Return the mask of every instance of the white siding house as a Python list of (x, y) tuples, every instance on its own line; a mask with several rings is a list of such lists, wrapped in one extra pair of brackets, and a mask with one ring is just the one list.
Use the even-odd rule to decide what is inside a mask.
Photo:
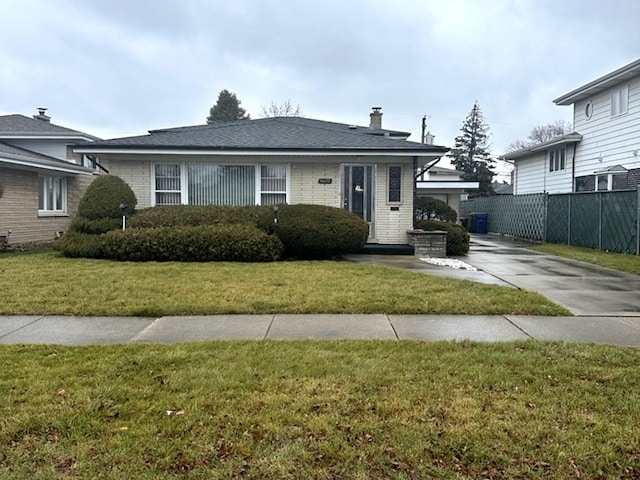
[(640, 59), (553, 100), (558, 105), (573, 105), (573, 115), (574, 133), (550, 141), (533, 147), (506, 154), (503, 159), (513, 162), (515, 167), (514, 193), (519, 194), (544, 192), (555, 193), (602, 190), (620, 190), (639, 187), (640, 183)]

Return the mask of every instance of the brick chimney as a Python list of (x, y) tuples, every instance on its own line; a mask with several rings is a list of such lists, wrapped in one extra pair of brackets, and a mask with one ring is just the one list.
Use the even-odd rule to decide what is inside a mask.
[(51, 118), (51, 117), (46, 115), (47, 108), (43, 107), (38, 107), (38, 114), (33, 116), (33, 118), (39, 120), (47, 122), (50, 122)]
[(381, 108), (383, 107), (372, 107), (372, 111), (370, 114), (370, 128), (375, 129), (382, 129), (382, 115)]

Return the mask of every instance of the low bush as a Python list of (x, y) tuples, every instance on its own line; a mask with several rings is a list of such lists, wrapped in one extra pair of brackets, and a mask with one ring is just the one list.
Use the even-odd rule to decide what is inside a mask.
[(415, 203), (416, 220), (439, 220), (452, 223), (455, 223), (457, 219), (457, 212), (445, 202), (431, 197), (417, 197)]
[(452, 256), (465, 255), (469, 250), (470, 237), (467, 231), (462, 226), (436, 220), (419, 220), (415, 222), (414, 228), (421, 229), (426, 231), (441, 230), (447, 231), (447, 239), (446, 254)]
[(256, 225), (259, 212), (266, 210), (272, 212), (271, 207), (241, 206), (222, 206), (210, 205), (204, 206), (182, 205), (174, 205), (172, 206), (157, 206), (138, 211), (135, 216), (128, 221), (128, 227), (133, 228), (140, 228), (207, 225), (222, 224), (239, 224)]
[(284, 256), (289, 258), (306, 259), (324, 259), (358, 251), (366, 244), (369, 230), (368, 224), (355, 214), (343, 209), (319, 205), (295, 204), (297, 205), (279, 205), (278, 222), (274, 224), (274, 214), (272, 208), (261, 210), (257, 225), (267, 233), (276, 235), (284, 245)]
[(278, 238), (266, 234), (255, 227), (246, 225), (209, 225), (205, 226), (190, 226), (129, 229), (125, 231), (111, 231), (102, 236), (102, 245), (104, 258), (123, 261), (171, 261), (194, 262), (223, 261), (258, 262), (270, 262), (279, 259), (285, 249)]
[(108, 231), (120, 229), (122, 228), (122, 218), (109, 218), (91, 219), (77, 215), (72, 221), (69, 228), (69, 232), (74, 232), (86, 234), (96, 235), (108, 232)]
[(102, 236), (93, 234), (82, 233), (74, 231), (69, 231), (60, 238), (55, 241), (53, 245), (54, 249), (61, 252), (63, 256), (74, 258), (102, 258)]

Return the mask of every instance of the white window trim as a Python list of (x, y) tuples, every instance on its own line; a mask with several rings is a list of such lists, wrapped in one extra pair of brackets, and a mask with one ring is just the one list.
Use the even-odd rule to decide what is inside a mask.
[[(181, 205), (188, 205), (188, 165), (191, 163), (202, 163), (200, 162), (151, 161), (150, 178), (150, 183), (151, 187), (150, 191), (151, 203), (152, 206), (157, 206), (156, 201), (156, 195), (159, 191), (155, 189), (155, 166), (160, 164), (167, 165), (180, 165)], [(283, 193), (281, 192), (270, 192), (261, 190), (261, 165), (270, 165), (272, 164), (256, 163), (229, 164), (223, 163), (210, 163), (215, 165), (254, 166), (255, 188), (255, 204), (260, 206), (261, 202), (262, 193)], [(279, 165), (285, 165), (286, 169), (286, 192), (284, 192), (286, 196), (286, 203), (290, 203), (291, 187), (291, 169), (289, 163), (276, 163)]]
[[(595, 185), (595, 191), (614, 191), (613, 186), (613, 182), (614, 176), (626, 176), (627, 174), (626, 172), (622, 173), (623, 172), (613, 172), (607, 173), (596, 174)], [(607, 186), (606, 190), (598, 190), (599, 182), (599, 178), (605, 176), (607, 177)]]
[[(63, 176), (47, 175), (38, 175), (38, 216), (41, 217), (64, 216), (68, 216), (67, 207), (68, 207), (67, 196), (68, 189), (67, 186), (67, 177)], [(62, 192), (61, 193), (62, 205), (61, 209), (55, 210), (47, 207), (51, 207), (46, 204), (47, 195), (45, 198), (45, 209), (40, 209), (40, 178), (48, 179), (46, 178), (58, 178), (62, 180), (61, 185)]]
[(617, 88), (611, 92), (610, 97), (610, 114), (612, 118), (624, 115), (628, 113), (629, 101), (629, 85), (624, 85)]
[[(551, 150), (549, 150), (547, 156), (547, 168), (549, 173), (562, 172), (566, 170), (567, 164), (567, 151), (566, 147), (562, 147)], [(556, 153), (563, 151), (562, 162), (556, 158)], [(553, 167), (551, 163), (552, 155), (553, 157)]]

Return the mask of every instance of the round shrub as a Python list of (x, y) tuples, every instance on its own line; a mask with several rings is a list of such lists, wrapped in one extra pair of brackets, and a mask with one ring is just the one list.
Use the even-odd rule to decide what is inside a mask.
[(445, 202), (431, 197), (417, 197), (415, 203), (415, 208), (416, 220), (429, 220), (429, 219), (445, 221), (446, 222), (455, 223), (457, 219), (457, 212)]
[(262, 211), (258, 221), (258, 227), (270, 234), (275, 234), (284, 244), (284, 256), (291, 258), (306, 259), (324, 259), (358, 251), (366, 244), (369, 230), (368, 224), (358, 216), (344, 209), (318, 205), (295, 204), (297, 205), (280, 205), (277, 216), (278, 222), (274, 224), (274, 213), (272, 207)]
[(135, 228), (166, 227), (175, 226), (191, 226), (221, 224), (239, 224), (256, 225), (258, 215), (261, 210), (267, 207), (245, 206), (223, 206), (211, 205), (203, 206), (181, 205), (172, 206), (158, 206), (140, 210), (128, 223), (128, 227)]
[(467, 231), (462, 226), (446, 222), (434, 220), (419, 220), (415, 222), (414, 228), (427, 231), (438, 230), (447, 231), (447, 237), (446, 254), (452, 256), (465, 255), (469, 250), (470, 237)]
[(255, 227), (246, 225), (218, 225), (214, 226), (187, 226), (132, 229), (108, 232), (102, 236), (102, 245), (104, 258), (123, 261), (171, 261), (194, 262), (225, 261), (258, 262), (270, 262), (279, 259), (284, 249), (282, 244), (278, 238), (266, 234)]
[(100, 175), (89, 186), (80, 201), (78, 207), (78, 216), (93, 220), (108, 218), (122, 218), (122, 212), (119, 207), (123, 203), (127, 204), (125, 211), (125, 215), (133, 215), (137, 201), (134, 193), (127, 183), (119, 177), (111, 175)]
[(94, 235), (70, 231), (54, 242), (53, 248), (61, 252), (63, 256), (74, 258), (102, 258), (102, 244), (100, 235)]

